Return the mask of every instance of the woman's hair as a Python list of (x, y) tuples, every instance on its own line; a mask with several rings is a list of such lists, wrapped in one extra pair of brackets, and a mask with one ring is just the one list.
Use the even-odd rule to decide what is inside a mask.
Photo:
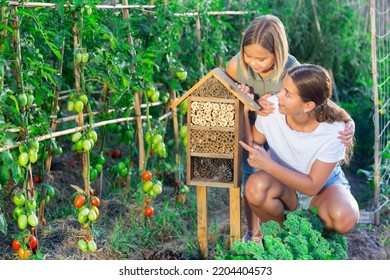
[(283, 72), (284, 66), (286, 65), (288, 57), (288, 44), (287, 37), (283, 23), (281, 22), (279, 18), (273, 15), (264, 15), (259, 17), (258, 17), (252, 21), (246, 30), (242, 40), (240, 51), (240, 60), (241, 66), (245, 75), (248, 75), (248, 64), (244, 60), (244, 47), (254, 44), (257, 44), (275, 55), (274, 69), (276, 70), (276, 74), (273, 80), (279, 80)]
[[(303, 102), (314, 102), (316, 106), (313, 110), (316, 116), (316, 120), (319, 122), (325, 122), (329, 123), (338, 122), (347, 122), (352, 120), (349, 114), (345, 110), (331, 102), (330, 98), (332, 94), (332, 81), (328, 72), (321, 66), (309, 64), (303, 64), (290, 69), (287, 74), (291, 77), (294, 84), (297, 88), (300, 96)], [(348, 162), (352, 154), (353, 146), (352, 144), (348, 146), (345, 161)]]

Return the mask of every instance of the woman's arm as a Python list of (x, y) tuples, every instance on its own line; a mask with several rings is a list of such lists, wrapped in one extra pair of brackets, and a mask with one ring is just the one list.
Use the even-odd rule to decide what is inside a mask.
[(311, 196), (316, 195), (321, 189), (335, 167), (337, 163), (327, 163), (316, 160), (313, 165), (308, 175), (303, 174), (292, 170), (279, 164), (272, 160), (266, 150), (259, 146), (255, 145), (251, 147), (241, 141), (240, 142), (241, 146), (249, 152), (248, 162), (252, 167), (260, 169), (271, 175), (287, 187)]

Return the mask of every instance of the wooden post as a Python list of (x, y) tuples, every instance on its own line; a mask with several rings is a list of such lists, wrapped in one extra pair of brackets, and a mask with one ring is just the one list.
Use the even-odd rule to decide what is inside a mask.
[(229, 188), (230, 210), (230, 248), (234, 242), (239, 240), (241, 236), (241, 209), (240, 205), (241, 201), (240, 192), (241, 191), (240, 187)]
[(198, 233), (197, 231), (199, 245), (202, 252), (204, 258), (208, 258), (208, 233), (207, 206), (207, 187), (205, 186), (197, 186), (197, 221)]

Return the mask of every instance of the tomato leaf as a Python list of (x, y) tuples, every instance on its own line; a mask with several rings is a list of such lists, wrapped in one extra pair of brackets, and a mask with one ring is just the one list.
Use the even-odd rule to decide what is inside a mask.
[(3, 213), (0, 213), (0, 231), (3, 232), (4, 235), (7, 235), (7, 222)]

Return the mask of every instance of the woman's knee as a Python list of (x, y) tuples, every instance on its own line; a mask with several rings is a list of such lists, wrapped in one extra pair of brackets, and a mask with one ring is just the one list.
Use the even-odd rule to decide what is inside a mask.
[(345, 234), (351, 231), (355, 227), (358, 222), (359, 216), (359, 211), (357, 203), (352, 202), (350, 203), (346, 203), (342, 204), (337, 207), (330, 207), (329, 212), (329, 217), (331, 221), (330, 224), (331, 229), (340, 233)]
[(264, 200), (270, 187), (270, 180), (260, 172), (258, 172), (251, 175), (246, 182), (245, 187), (245, 196), (248, 202), (252, 204), (258, 203), (260, 201)]

